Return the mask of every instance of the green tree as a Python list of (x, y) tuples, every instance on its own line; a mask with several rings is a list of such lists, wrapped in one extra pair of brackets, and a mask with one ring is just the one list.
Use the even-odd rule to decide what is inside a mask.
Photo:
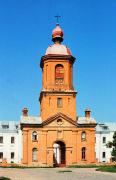
[(111, 142), (109, 142), (106, 144), (107, 148), (111, 148), (112, 147), (113, 148), (111, 153), (112, 157), (112, 161), (116, 161), (116, 132), (114, 132), (113, 139), (113, 141)]
[(111, 154), (112, 156), (112, 158), (115, 162), (116, 160), (116, 132), (114, 132), (112, 144), (113, 149)]

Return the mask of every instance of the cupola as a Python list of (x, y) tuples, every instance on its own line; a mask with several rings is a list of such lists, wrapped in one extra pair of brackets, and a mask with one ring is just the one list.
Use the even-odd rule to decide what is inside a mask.
[(60, 43), (63, 41), (63, 35), (64, 35), (63, 31), (58, 23), (57, 23), (55, 28), (53, 29), (52, 34), (52, 40), (54, 43), (54, 44), (49, 46), (46, 51), (45, 55), (71, 55), (70, 49), (66, 46)]
[(52, 34), (52, 41), (55, 43), (59, 42), (60, 44), (63, 40), (63, 32), (59, 25), (60, 24), (56, 24), (56, 27), (53, 29)]

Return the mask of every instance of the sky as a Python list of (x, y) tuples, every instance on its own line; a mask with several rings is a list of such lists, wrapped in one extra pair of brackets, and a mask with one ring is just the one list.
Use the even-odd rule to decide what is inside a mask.
[(23, 107), (27, 107), (29, 110), (29, 115), (37, 116), (40, 114), (39, 98), (39, 94), (42, 88), (42, 73), (40, 67), (40, 58), (44, 55), (47, 48), (52, 43), (51, 38), (52, 31), (56, 25), (56, 20), (54, 16), (58, 14), (61, 16), (60, 21), (60, 25), (64, 32), (64, 39), (63, 43), (69, 47), (74, 57), (76, 57), (76, 61), (74, 65), (74, 72), (73, 79), (75, 90), (77, 90), (77, 116), (84, 116), (84, 112), (85, 108), (90, 108), (92, 115), (96, 120), (98, 122), (116, 122), (116, 0), (57, 0), (59, 1), (51, 0), (0, 0), (0, 120), (20, 120), (20, 115), (21, 117)]

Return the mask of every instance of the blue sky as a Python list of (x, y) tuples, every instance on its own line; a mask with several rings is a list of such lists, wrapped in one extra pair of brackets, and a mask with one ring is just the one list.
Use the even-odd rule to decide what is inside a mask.
[(64, 43), (70, 48), (73, 55), (77, 58), (74, 67), (74, 88), (78, 91), (77, 100), (77, 114), (83, 117), (85, 108), (90, 107), (92, 111), (92, 116), (99, 122), (113, 121), (116, 122), (116, 0), (75, 0), (71, 1), (65, 0), (61, 0), (57, 1), (53, 0), (1, 0), (0, 3), (0, 120), (19, 120), (21, 113), (22, 107), (29, 107), (29, 115), (39, 115), (39, 103), (38, 99), (41, 88), (41, 70), (39, 66), (41, 56), (45, 54), (46, 49), (51, 43), (51, 34), (56, 22), (54, 16), (58, 13), (61, 15), (60, 24), (64, 32)]

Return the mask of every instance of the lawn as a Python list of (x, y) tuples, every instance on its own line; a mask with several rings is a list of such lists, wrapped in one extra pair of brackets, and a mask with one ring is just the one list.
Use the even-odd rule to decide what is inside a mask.
[(58, 173), (64, 173), (67, 172), (65, 173), (69, 172), (73, 172), (70, 170), (59, 170)]
[(71, 165), (66, 167), (71, 168), (94, 168), (99, 167), (97, 165), (93, 164), (94, 165), (89, 164), (87, 165)]
[(108, 172), (116, 173), (116, 165), (112, 166), (107, 166), (99, 167), (95, 170), (97, 171)]
[(72, 165), (67, 167), (72, 168), (96, 168), (96, 171), (107, 172), (111, 172), (116, 173), (116, 165), (108, 166), (110, 165)]

